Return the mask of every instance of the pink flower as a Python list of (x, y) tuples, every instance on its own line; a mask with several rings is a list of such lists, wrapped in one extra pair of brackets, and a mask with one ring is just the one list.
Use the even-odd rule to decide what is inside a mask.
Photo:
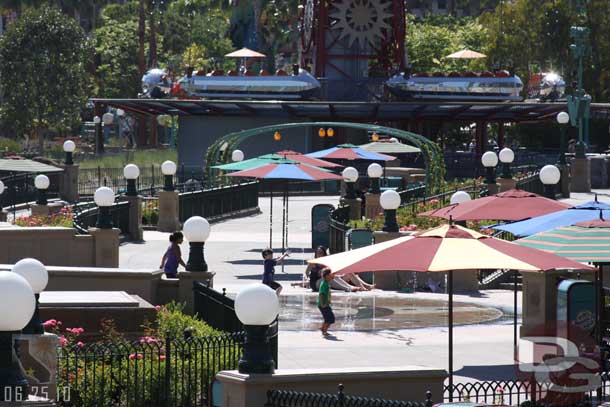
[(413, 231), (417, 229), (417, 225), (415, 224), (411, 224), (408, 226), (408, 230), (411, 231)]
[(434, 205), (439, 203), (440, 201), (438, 199), (434, 198), (435, 199), (432, 199), (428, 202), (433, 205)]
[(399, 231), (402, 232), (406, 232), (408, 230), (406, 226), (401, 226), (403, 227), (400, 227)]
[(66, 331), (73, 334), (73, 335), (77, 336), (83, 333), (84, 331), (84, 329), (79, 327), (80, 328), (66, 328)]
[(43, 323), (43, 327), (46, 328), (56, 327), (57, 325), (57, 321), (55, 319), (51, 319), (49, 320), (48, 320)]
[(162, 308), (162, 306), (158, 305), (157, 305), (154, 307), (157, 312), (161, 310)]
[(79, 341), (76, 345), (80, 348), (84, 347), (85, 344), (83, 342)]
[(66, 345), (68, 342), (68, 341), (66, 337), (62, 335), (59, 339), (59, 343), (62, 347)]
[(504, 393), (505, 390), (502, 388), (500, 387), (496, 389), (496, 392), (500, 393)]
[(133, 353), (129, 355), (129, 360), (133, 360), (137, 359), (138, 360), (142, 359), (143, 355), (139, 353)]
[(162, 361), (166, 360), (166, 356), (164, 355), (160, 355), (159, 358), (160, 361)]
[(140, 338), (139, 342), (142, 343), (158, 343), (158, 340), (155, 338), (150, 336), (147, 336)]

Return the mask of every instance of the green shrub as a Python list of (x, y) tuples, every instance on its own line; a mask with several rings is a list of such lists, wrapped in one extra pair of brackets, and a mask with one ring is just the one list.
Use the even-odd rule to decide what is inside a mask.
[(12, 155), (21, 153), (22, 149), (20, 143), (12, 139), (1, 137), (0, 138), (0, 153), (7, 155)]

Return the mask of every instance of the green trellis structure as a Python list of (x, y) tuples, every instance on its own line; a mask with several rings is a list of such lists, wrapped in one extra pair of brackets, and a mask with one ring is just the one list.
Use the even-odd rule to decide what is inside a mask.
[(252, 137), (295, 128), (309, 127), (320, 128), (349, 128), (375, 132), (393, 137), (413, 144), (421, 150), (425, 161), (426, 177), (426, 194), (430, 195), (439, 192), (445, 176), (445, 166), (442, 151), (436, 143), (418, 134), (394, 128), (370, 124), (346, 122), (304, 122), (302, 123), (291, 123), (265, 126), (227, 134), (217, 140), (208, 148), (205, 158), (205, 171), (210, 179), (215, 175), (213, 165), (222, 164), (230, 162), (233, 151), (245, 140)]

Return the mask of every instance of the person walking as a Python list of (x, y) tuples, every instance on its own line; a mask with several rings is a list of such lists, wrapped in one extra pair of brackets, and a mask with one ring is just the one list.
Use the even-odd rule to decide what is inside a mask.
[(169, 236), (170, 245), (164, 254), (162, 258), (160, 269), (163, 269), (165, 274), (167, 278), (177, 278), (178, 266), (181, 265), (186, 268), (186, 265), (182, 259), (181, 254), (181, 250), (179, 245), (183, 243), (183, 234), (180, 232), (174, 232)]
[(335, 322), (335, 317), (331, 307), (331, 301), (330, 282), (333, 278), (331, 275), (331, 271), (329, 268), (326, 268), (322, 270), (323, 281), (320, 285), (318, 298), (317, 305), (323, 317), (324, 321), (320, 329), (324, 337), (329, 335), (328, 330), (331, 325)]
[(275, 266), (279, 263), (283, 262), (285, 257), (289, 256), (289, 252), (288, 250), (277, 258), (273, 259), (273, 250), (269, 248), (262, 250), (262, 256), (264, 260), (264, 271), (262, 279), (262, 283), (266, 285), (275, 290), (277, 295), (279, 296), (283, 288), (280, 284), (276, 282), (274, 277), (275, 273)]

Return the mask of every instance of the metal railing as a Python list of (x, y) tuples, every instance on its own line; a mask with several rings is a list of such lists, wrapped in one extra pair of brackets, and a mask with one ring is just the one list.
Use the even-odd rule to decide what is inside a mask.
[(329, 243), (329, 250), (331, 254), (342, 252), (346, 250), (347, 246), (346, 242), (347, 238), (347, 234), (350, 228), (347, 224), (349, 221), (349, 206), (341, 206), (331, 211), (329, 229), (330, 236)]
[(208, 189), (181, 193), (179, 197), (179, 219), (182, 223), (191, 216), (201, 216), (211, 220), (220, 217), (237, 213), (246, 210), (258, 208), (258, 182), (245, 182)]
[(604, 372), (597, 376), (600, 380), (602, 386), (587, 391), (567, 392), (556, 383), (551, 381), (547, 382), (507, 380), (486, 381), (454, 384), (452, 389), (448, 386), (444, 386), (444, 401), (468, 402), (516, 406), (523, 406), (525, 401), (533, 406), (556, 406), (575, 407), (596, 406), (610, 399), (610, 384), (608, 373)]
[(344, 394), (344, 386), (340, 383), (337, 394), (333, 394), (301, 392), (286, 390), (269, 390), (267, 393), (267, 401), (264, 407), (432, 407), (432, 394), (428, 391), (425, 396), (425, 401), (421, 402), (410, 402), (394, 400), (373, 399), (364, 397), (352, 396), (348, 396)]
[[(93, 201), (87, 201), (72, 206), (74, 217), (74, 226), (79, 234), (88, 234), (88, 229), (96, 225), (99, 209)], [(117, 197), (117, 201), (109, 209), (110, 214), (112, 221), (114, 227), (120, 229), (122, 235), (130, 235), (129, 218), (129, 213), (130, 203), (126, 201), (118, 201), (122, 197)]]
[[(197, 281), (193, 283), (194, 305), (194, 310), (197, 317), (205, 322), (213, 328), (227, 332), (239, 332), (243, 331), (243, 325), (239, 320), (235, 312), (234, 300), (226, 295), (225, 289), (220, 293), (211, 288), (206, 284)], [(277, 318), (270, 326), (267, 332), (270, 344), (271, 350), (275, 363), (276, 369), (278, 366), (278, 342), (279, 326)]]
[[(0, 178), (5, 187), (5, 191), (0, 196), (0, 207), (10, 209), (23, 204), (37, 200), (38, 192), (34, 185), (34, 179), (39, 174), (33, 173), (12, 173), (11, 175)], [(49, 188), (47, 191), (47, 198), (51, 199), (59, 197), (59, 181), (61, 174), (54, 173), (48, 175), (50, 182)]]
[(58, 387), (58, 405), (64, 407), (81, 407), (86, 406), (105, 407), (120, 406), (133, 407), (156, 406), (174, 407), (191, 406), (208, 406), (211, 384), (218, 371), (235, 369), (242, 352), (244, 337), (242, 333), (227, 334), (207, 337), (190, 337), (190, 333), (185, 331), (185, 338), (173, 338), (168, 335), (164, 338), (146, 338), (139, 341), (129, 342), (91, 343), (80, 346), (75, 345), (59, 348)]

